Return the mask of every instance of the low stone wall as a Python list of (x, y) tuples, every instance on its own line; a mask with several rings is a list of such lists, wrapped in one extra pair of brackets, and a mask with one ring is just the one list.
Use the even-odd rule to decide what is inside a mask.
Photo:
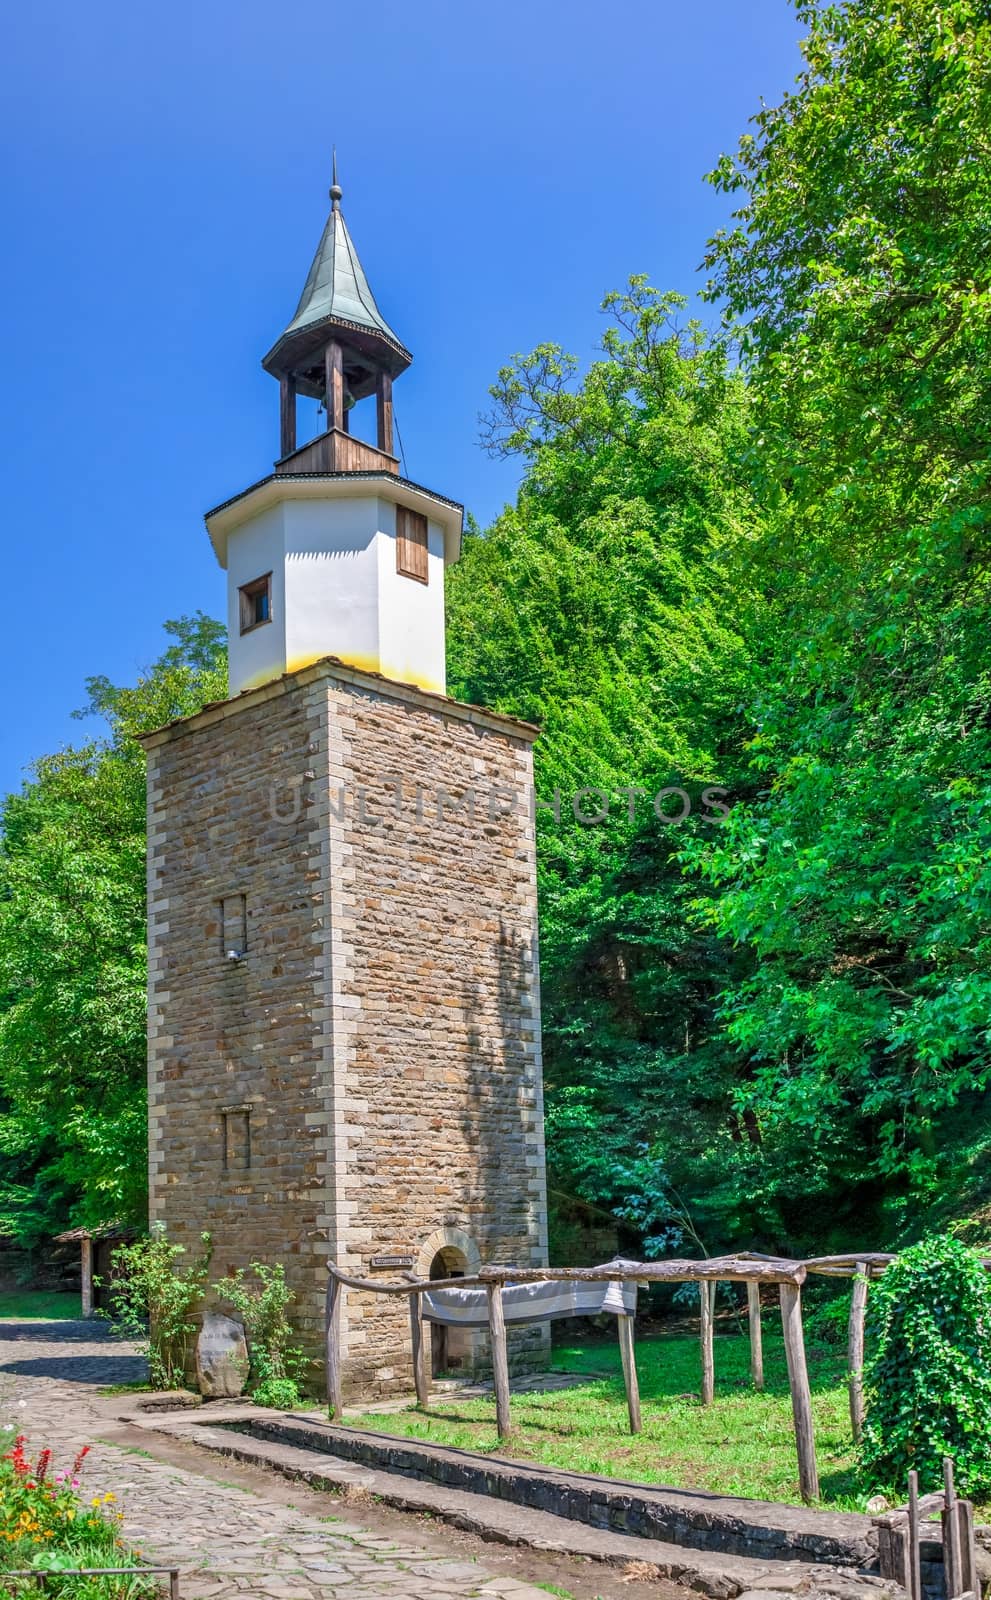
[(772, 1560), (798, 1560), (850, 1567), (874, 1566), (877, 1552), (877, 1533), (868, 1517), (850, 1513), (834, 1513), (774, 1503), (657, 1487), (556, 1470), (398, 1438), (368, 1430), (337, 1427), (296, 1416), (232, 1425), (252, 1436), (300, 1446), (371, 1467), (507, 1501), (597, 1527), (694, 1548)]

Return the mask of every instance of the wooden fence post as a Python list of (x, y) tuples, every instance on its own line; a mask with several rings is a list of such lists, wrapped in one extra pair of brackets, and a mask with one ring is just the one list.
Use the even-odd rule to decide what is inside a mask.
[(948, 1600), (954, 1600), (963, 1593), (962, 1570), (958, 1508), (952, 1459), (945, 1457), (943, 1461), (944, 1495), (944, 1508), (942, 1520), (945, 1594)]
[(819, 1498), (819, 1489), (811, 1406), (811, 1396), (806, 1361), (799, 1288), (782, 1282), (780, 1289), (781, 1312), (798, 1459), (800, 1488), (803, 1500), (809, 1503)]
[(908, 1477), (909, 1492), (908, 1507), (908, 1536), (909, 1550), (908, 1573), (908, 1586), (911, 1600), (922, 1600), (920, 1552), (920, 1518), (917, 1470), (910, 1470)]
[(634, 1331), (634, 1315), (620, 1314), (617, 1319), (619, 1341), (631, 1435), (641, 1432), (641, 1418), (639, 1389), (635, 1358)]
[(83, 1319), (90, 1319), (93, 1314), (93, 1242), (91, 1237), (82, 1237), (81, 1241), (81, 1315)]
[(421, 1295), (412, 1292), (409, 1297), (409, 1304), (414, 1380), (417, 1402), (420, 1407), (427, 1408), (429, 1401), (429, 1382), (426, 1368), (424, 1330)]
[(981, 1590), (981, 1580), (977, 1570), (975, 1533), (974, 1528), (974, 1510), (972, 1502), (965, 1500), (957, 1500), (958, 1526), (958, 1547), (961, 1566), (961, 1594), (971, 1593), (975, 1600), (980, 1600)]
[(486, 1284), (488, 1303), (489, 1326), (498, 1433), (500, 1439), (507, 1437), (511, 1430), (510, 1400), (507, 1346), (501, 1283)]
[(764, 1381), (761, 1316), (759, 1292), (759, 1284), (748, 1281), (747, 1288), (751, 1380), (756, 1390), (763, 1391)]
[(701, 1279), (699, 1283), (700, 1299), (701, 1389), (701, 1400), (704, 1407), (712, 1404), (714, 1396), (713, 1320), (716, 1283)]
[(342, 1286), (332, 1272), (328, 1281), (325, 1312), (325, 1350), (328, 1411), (332, 1418), (339, 1421), (342, 1415), (342, 1368), (340, 1343), (341, 1304)]
[(848, 1387), (851, 1424), (854, 1442), (859, 1444), (862, 1438), (864, 1419), (863, 1379), (865, 1318), (868, 1292), (868, 1263), (859, 1260), (853, 1284), (848, 1331)]

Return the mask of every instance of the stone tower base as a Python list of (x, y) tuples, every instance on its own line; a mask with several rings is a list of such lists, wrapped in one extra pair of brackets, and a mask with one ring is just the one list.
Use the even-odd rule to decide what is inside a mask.
[[(214, 1279), (252, 1262), (283, 1263), (297, 1300), (296, 1320), (319, 1386), (327, 1257), (361, 1276), (470, 1271), (480, 1263), (546, 1264), (546, 1234), (531, 748), (534, 728), (327, 660), (144, 737), (149, 763), (149, 1088), (151, 1217), (194, 1253), (204, 1230), (212, 1234)], [(348, 1291), (343, 1326), (346, 1393), (367, 1395), (409, 1389), (411, 1378), (407, 1303)], [(435, 1337), (437, 1361), (462, 1372), (487, 1359), (484, 1337), (458, 1333)], [(516, 1365), (535, 1366), (546, 1351), (546, 1329), (521, 1329), (510, 1342)]]

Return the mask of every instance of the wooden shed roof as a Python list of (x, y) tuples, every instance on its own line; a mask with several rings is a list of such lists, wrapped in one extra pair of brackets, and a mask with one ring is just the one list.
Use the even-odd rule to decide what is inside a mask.
[(136, 1230), (117, 1223), (113, 1223), (92, 1228), (80, 1227), (68, 1230), (56, 1236), (54, 1242), (63, 1243), (81, 1242), (86, 1239), (96, 1240), (117, 1239), (122, 1239), (133, 1236)]

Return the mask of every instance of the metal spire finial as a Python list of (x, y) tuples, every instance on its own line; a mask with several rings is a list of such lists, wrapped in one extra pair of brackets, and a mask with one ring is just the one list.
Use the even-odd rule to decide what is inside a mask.
[(332, 185), (329, 192), (332, 203), (333, 210), (339, 210), (339, 204), (342, 197), (342, 190), (338, 183), (336, 148), (334, 145), (332, 160)]

